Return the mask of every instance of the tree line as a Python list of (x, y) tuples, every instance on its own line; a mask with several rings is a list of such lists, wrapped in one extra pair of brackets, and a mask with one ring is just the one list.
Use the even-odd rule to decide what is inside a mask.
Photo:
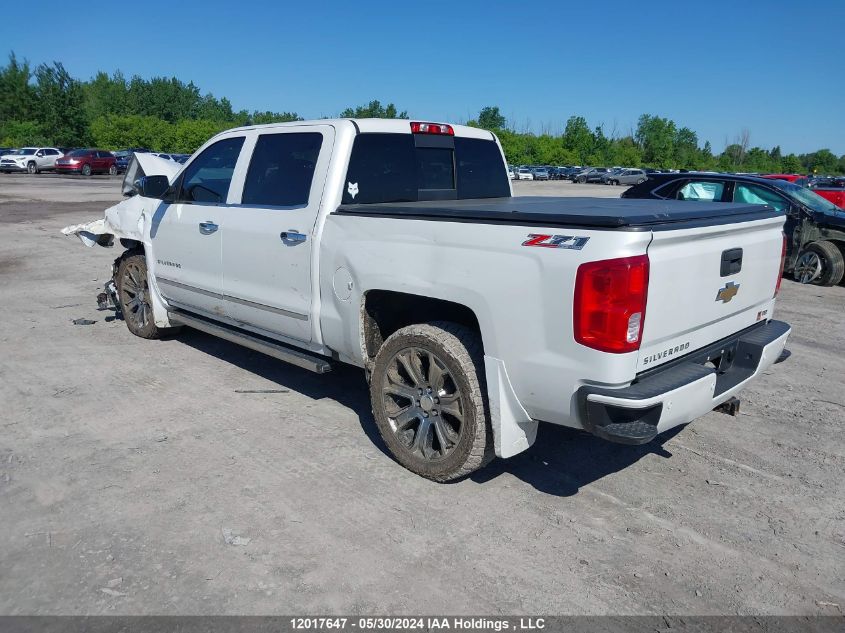
[[(102, 71), (86, 81), (73, 78), (60, 62), (34, 66), (11, 53), (7, 65), (0, 67), (0, 146), (46, 145), (67, 146), (94, 146), (110, 149), (145, 146), (152, 150), (191, 153), (217, 132), (242, 125), (302, 120), (296, 112), (234, 110), (230, 100), (202, 92), (193, 82), (186, 83), (174, 77), (126, 78), (119, 70), (110, 75)], [(528, 164), (626, 166), (727, 171), (806, 173), (845, 173), (845, 155), (838, 157), (827, 148), (806, 154), (783, 154), (778, 146), (768, 149), (750, 146), (750, 135), (745, 130), (719, 154), (714, 154), (709, 140), (702, 143), (694, 131), (667, 118), (643, 113), (635, 129), (626, 135), (608, 134), (602, 125), (591, 127), (583, 116), (570, 116), (561, 134), (535, 133), (516, 130), (495, 106), (487, 106), (468, 124), (491, 130), (499, 136), (509, 164)], [(341, 111), (339, 117), (408, 118), (407, 111), (399, 111), (394, 104), (375, 101)]]

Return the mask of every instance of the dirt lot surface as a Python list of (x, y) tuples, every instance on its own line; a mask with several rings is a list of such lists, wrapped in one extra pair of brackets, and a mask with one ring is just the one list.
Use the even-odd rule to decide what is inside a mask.
[[(622, 447), (579, 433), (543, 424), (535, 447), (452, 486), (432, 484), (402, 469), (385, 454), (373, 422), (362, 372), (349, 368), (321, 377), (193, 331), (162, 342), (137, 339), (94, 302), (118, 252), (84, 246), (58, 232), (63, 226), (101, 217), (105, 198), (117, 199), (118, 180), (0, 178), (0, 614), (282, 614), (286, 613), (559, 614), (604, 613), (741, 614), (841, 614), (845, 606), (845, 287), (815, 288), (784, 281), (776, 316), (793, 324), (792, 357), (746, 389), (739, 418), (713, 413), (644, 447)], [(522, 183), (519, 193), (575, 191), (568, 183)], [(73, 319), (91, 319), (92, 325), (73, 325)]]

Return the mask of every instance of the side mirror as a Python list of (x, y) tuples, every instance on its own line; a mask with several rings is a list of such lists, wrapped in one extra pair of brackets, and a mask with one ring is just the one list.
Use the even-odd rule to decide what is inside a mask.
[(133, 187), (140, 196), (149, 198), (162, 199), (169, 186), (169, 181), (167, 177), (162, 175), (154, 175), (152, 176), (142, 176), (133, 183)]

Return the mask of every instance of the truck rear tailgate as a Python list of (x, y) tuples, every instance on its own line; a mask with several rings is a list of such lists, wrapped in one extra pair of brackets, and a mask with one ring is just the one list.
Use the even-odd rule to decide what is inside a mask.
[(637, 368), (639, 373), (731, 335), (758, 322), (771, 318), (776, 285), (778, 280), (783, 242), (782, 230), (784, 218), (780, 216), (765, 219), (676, 230), (654, 231), (648, 250), (650, 268), (645, 320)]

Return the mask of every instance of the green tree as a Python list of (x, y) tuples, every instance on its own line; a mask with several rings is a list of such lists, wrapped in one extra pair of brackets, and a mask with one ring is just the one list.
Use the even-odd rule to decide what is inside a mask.
[(496, 106), (486, 106), (480, 111), (477, 122), (477, 126), (486, 130), (497, 131), (502, 129), (505, 127), (506, 121), (505, 117), (501, 114), (499, 108)]
[(31, 84), (32, 72), (28, 61), (19, 62), (13, 51), (9, 56), (9, 63), (0, 69), (0, 123), (10, 121), (34, 121), (37, 116), (34, 107), (35, 101), (35, 91)]
[(673, 141), (673, 148), (674, 152), (673, 161), (674, 165), (678, 168), (694, 169), (699, 167), (700, 160), (700, 155), (698, 145), (698, 138), (695, 132), (686, 127), (680, 127), (675, 133)]
[(806, 171), (798, 157), (794, 154), (788, 154), (782, 158), (779, 171), (783, 173), (803, 173)]
[(72, 78), (61, 63), (55, 62), (51, 65), (41, 64), (35, 70), (35, 91), (37, 119), (44, 134), (57, 145), (81, 145), (88, 141), (88, 121), (84, 106), (84, 94), (80, 82)]
[(828, 149), (821, 149), (815, 152), (801, 156), (801, 161), (808, 173), (828, 174), (836, 172), (839, 161), (835, 155)]
[(639, 119), (635, 134), (635, 138), (642, 150), (645, 164), (661, 168), (673, 168), (675, 159), (675, 144), (676, 128), (675, 123), (667, 118), (644, 114)]
[(398, 112), (396, 107), (393, 103), (389, 103), (384, 107), (378, 100), (374, 100), (363, 106), (358, 106), (354, 108), (347, 108), (340, 113), (340, 118), (370, 118), (407, 119), (408, 115), (406, 111)]
[(563, 136), (563, 141), (564, 147), (572, 152), (576, 159), (581, 164), (587, 164), (588, 158), (593, 152), (595, 139), (584, 117), (580, 116), (571, 116), (567, 121)]

